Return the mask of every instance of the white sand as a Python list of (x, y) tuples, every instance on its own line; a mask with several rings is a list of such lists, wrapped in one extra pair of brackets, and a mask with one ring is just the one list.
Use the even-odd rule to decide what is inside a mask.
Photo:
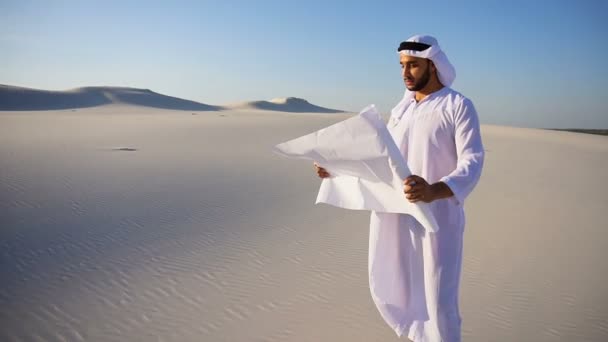
[[(86, 109), (39, 112), (0, 112), (0, 340), (98, 341), (398, 341), (395, 335), (382, 321), (371, 300), (367, 280), (368, 214), (313, 204), (319, 182), (307, 162), (284, 159), (269, 152), (273, 145), (349, 117), (342, 114), (304, 114), (252, 111), (187, 112), (113, 106)], [(562, 132), (483, 126), (483, 137), (488, 153), (482, 181), (466, 204), (468, 214), (461, 294), (463, 341), (608, 341), (608, 249), (607, 198), (608, 137)]]

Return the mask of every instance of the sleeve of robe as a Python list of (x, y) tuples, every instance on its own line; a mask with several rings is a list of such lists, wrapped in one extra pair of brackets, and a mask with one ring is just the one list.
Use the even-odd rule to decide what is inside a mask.
[(484, 150), (481, 138), (479, 121), (477, 113), (472, 102), (468, 99), (464, 99), (456, 108), (454, 120), (454, 135), (457, 158), (457, 165), (455, 170), (440, 179), (443, 182), (451, 189), (454, 195), (453, 198), (458, 205), (463, 205), (466, 198), (472, 191), (480, 178), (484, 160)]

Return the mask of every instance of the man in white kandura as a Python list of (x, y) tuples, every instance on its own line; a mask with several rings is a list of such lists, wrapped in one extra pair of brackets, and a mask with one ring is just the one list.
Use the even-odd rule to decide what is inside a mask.
[[(415, 342), (461, 342), (461, 321), (458, 298), (462, 259), (463, 236), (465, 221), (463, 206), (465, 200), (478, 182), (483, 167), (484, 155), (478, 116), (471, 100), (450, 88), (455, 78), (455, 70), (434, 37), (422, 35), (416, 35), (401, 43), (398, 49), (406, 89), (404, 98), (393, 109), (387, 126), (413, 174), (404, 180), (404, 200), (429, 203), (440, 229), (435, 233), (427, 231), (411, 216), (403, 214), (372, 212), (370, 222), (369, 259), (369, 281), (372, 297), (381, 315), (399, 336), (406, 335)], [(326, 170), (316, 165), (318, 176), (323, 178), (331, 176)]]

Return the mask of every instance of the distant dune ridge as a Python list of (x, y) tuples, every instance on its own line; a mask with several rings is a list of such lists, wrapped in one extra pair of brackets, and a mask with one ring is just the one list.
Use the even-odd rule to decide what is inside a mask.
[(114, 104), (130, 105), (165, 109), (191, 111), (216, 111), (230, 109), (253, 109), (273, 111), (308, 113), (344, 113), (344, 111), (317, 106), (304, 99), (293, 97), (279, 98), (268, 101), (257, 101), (242, 103), (230, 106), (216, 106), (156, 93), (148, 89), (141, 89), (137, 88), (100, 86), (94, 87), (83, 87), (70, 90), (60, 91), (41, 90), (0, 84), (0, 111), (22, 111), (53, 110), (86, 108)]
[(285, 98), (276, 98), (269, 101), (253, 101), (226, 106), (231, 109), (247, 109), (268, 110), (273, 111), (294, 112), (317, 113), (345, 113), (345, 111), (318, 106), (310, 103), (305, 99), (294, 97), (289, 97)]
[(124, 104), (166, 109), (205, 111), (221, 110), (221, 107), (209, 105), (156, 93), (148, 89), (142, 89), (123, 87), (85, 87), (62, 91), (51, 91), (5, 85), (0, 85), (0, 110), (11, 110), (15, 111), (26, 110), (50, 110), (84, 108), (112, 104)]

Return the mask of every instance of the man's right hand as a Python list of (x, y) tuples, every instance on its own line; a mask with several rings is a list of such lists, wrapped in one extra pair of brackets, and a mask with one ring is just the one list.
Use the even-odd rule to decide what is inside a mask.
[(315, 162), (313, 164), (316, 169), (317, 175), (321, 178), (325, 178), (330, 177), (330, 175), (325, 169), (321, 167)]

